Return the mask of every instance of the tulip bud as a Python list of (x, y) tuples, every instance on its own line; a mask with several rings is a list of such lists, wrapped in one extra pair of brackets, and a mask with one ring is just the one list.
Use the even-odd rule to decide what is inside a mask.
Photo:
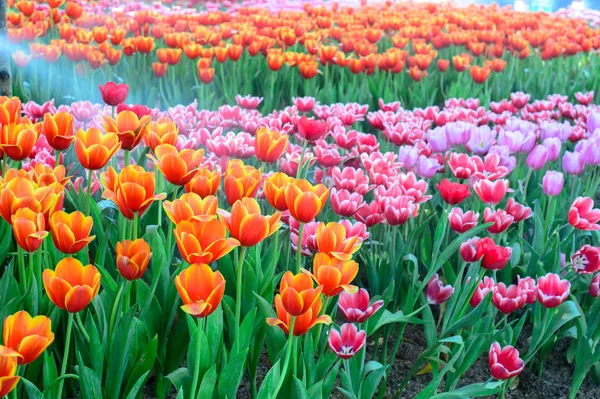
[(454, 288), (450, 285), (444, 285), (443, 283), (439, 278), (437, 273), (432, 276), (427, 285), (427, 299), (430, 304), (434, 305), (438, 305), (448, 300), (454, 292)]
[(563, 188), (564, 181), (563, 174), (559, 172), (548, 170), (543, 178), (542, 185), (543, 190), (546, 195), (551, 196), (559, 196)]

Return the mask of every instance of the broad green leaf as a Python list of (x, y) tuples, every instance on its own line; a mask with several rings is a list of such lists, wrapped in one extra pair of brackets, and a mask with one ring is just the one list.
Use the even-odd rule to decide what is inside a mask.
[(242, 378), (246, 358), (248, 351), (248, 347), (241, 352), (229, 360), (231, 361), (224, 367), (219, 376), (218, 383), (218, 387), (219, 397), (225, 397), (234, 398)]

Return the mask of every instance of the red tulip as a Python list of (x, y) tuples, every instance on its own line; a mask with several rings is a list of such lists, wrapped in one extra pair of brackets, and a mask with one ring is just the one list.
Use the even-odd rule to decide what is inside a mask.
[(499, 270), (504, 268), (510, 259), (512, 252), (512, 248), (500, 246), (494, 243), (493, 239), (486, 237), (477, 243), (476, 252), (477, 259), (481, 259), (481, 266), (488, 270)]
[(465, 184), (456, 183), (451, 181), (447, 179), (443, 179), (437, 187), (443, 200), (447, 203), (451, 205), (456, 205), (460, 203), (465, 199), (470, 196), (469, 186)]
[(504, 179), (493, 181), (487, 179), (483, 179), (476, 182), (473, 187), (477, 195), (478, 195), (482, 202), (493, 205), (497, 204), (501, 202), (509, 188), (509, 180)]
[(600, 230), (600, 225), (596, 224), (600, 219), (600, 209), (593, 209), (594, 203), (593, 199), (588, 197), (579, 197), (574, 200), (568, 213), (568, 222), (577, 229), (584, 230)]
[(495, 287), (495, 283), (493, 279), (486, 276), (479, 282), (469, 302), (472, 307), (476, 308), (487, 295), (488, 293), (493, 292)]
[(584, 274), (594, 273), (600, 270), (600, 248), (589, 245), (585, 245), (575, 252), (571, 257), (571, 264), (573, 268), (577, 273)]
[(551, 308), (557, 307), (559, 305), (567, 299), (570, 293), (570, 282), (567, 280), (561, 280), (557, 274), (549, 273), (544, 276), (538, 278), (538, 287), (537, 296), (539, 301), (544, 307)]
[(432, 276), (427, 285), (427, 291), (426, 293), (428, 302), (433, 305), (438, 305), (448, 300), (454, 292), (454, 288), (450, 285), (444, 285), (442, 281), (439, 278), (437, 273)]
[(303, 115), (298, 122), (298, 126), (297, 127), (299, 135), (306, 140), (311, 141), (315, 141), (323, 137), (327, 132), (327, 126), (326, 122), (309, 118)]
[(509, 198), (506, 205), (506, 212), (513, 217), (515, 224), (523, 220), (530, 218), (532, 214), (531, 208), (518, 203), (512, 198)]
[(128, 85), (123, 83), (119, 84), (112, 82), (107, 82), (104, 86), (98, 85), (102, 98), (105, 103), (110, 106), (116, 106), (124, 102), (128, 94)]
[(350, 293), (343, 291), (339, 294), (338, 307), (348, 321), (349, 322), (363, 323), (382, 307), (385, 301), (381, 300), (377, 301), (370, 305), (369, 304), (369, 293), (363, 287), (354, 293)]
[(465, 213), (461, 208), (455, 207), (450, 212), (448, 216), (449, 221), (451, 229), (457, 233), (461, 234), (471, 229), (477, 225), (479, 216), (479, 213), (475, 213), (471, 210)]
[(336, 329), (332, 328), (329, 333), (328, 342), (330, 349), (342, 359), (350, 359), (362, 349), (366, 340), (366, 332), (363, 330), (359, 331), (355, 325), (350, 323), (346, 323), (341, 326), (341, 334)]
[(514, 377), (521, 373), (524, 367), (524, 361), (520, 359), (518, 350), (509, 345), (501, 348), (498, 342), (494, 342), (490, 348), (488, 359), (488, 363), (492, 376), (497, 379), (506, 380)]
[(528, 298), (527, 293), (522, 290), (518, 285), (511, 285), (507, 288), (504, 283), (501, 282), (496, 285), (494, 291), (493, 289), (492, 301), (495, 307), (504, 314), (509, 314), (525, 305)]
[(484, 211), (484, 223), (495, 223), (489, 227), (488, 230), (490, 234), (498, 234), (506, 230), (510, 226), (514, 219), (511, 215), (507, 214), (504, 210), (500, 209), (493, 211), (489, 208), (486, 207)]

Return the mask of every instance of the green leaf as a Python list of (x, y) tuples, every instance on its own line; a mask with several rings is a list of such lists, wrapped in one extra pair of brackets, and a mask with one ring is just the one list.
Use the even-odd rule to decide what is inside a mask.
[(159, 386), (156, 388), (160, 392), (167, 392), (169, 388), (169, 384), (173, 385), (177, 391), (180, 391), (182, 387), (186, 387), (191, 384), (192, 378), (190, 374), (188, 369), (181, 367), (167, 375), (159, 382)]
[(26, 392), (29, 399), (44, 399), (44, 397), (41, 391), (30, 381), (24, 378), (19, 379), (24, 386)]
[(554, 313), (548, 327), (540, 344), (542, 345), (548, 341), (555, 334), (557, 330), (570, 321), (575, 318), (581, 316), (581, 314), (579, 310), (573, 301), (567, 301), (562, 303), (562, 304), (555, 308)]
[(213, 363), (213, 366), (205, 373), (200, 385), (198, 396), (200, 398), (212, 398), (214, 394), (214, 390), (216, 386), (217, 380), (217, 365)]
[(133, 324), (136, 307), (132, 307), (125, 315), (117, 327), (113, 336), (107, 366), (108, 366), (105, 385), (106, 391), (106, 397), (117, 398), (121, 390), (121, 385), (125, 375), (129, 354), (130, 348), (133, 344), (134, 332)]
[(135, 384), (134, 384), (126, 398), (127, 399), (134, 399), (137, 397), (138, 393), (142, 387), (142, 386), (145, 382), (150, 372), (150, 370), (148, 370), (141, 376), (139, 378)]
[(246, 357), (249, 349), (247, 348), (232, 358), (230, 360), (220, 373), (218, 381), (218, 387), (219, 397), (225, 397), (234, 398), (242, 378)]
[(257, 397), (257, 399), (271, 399), (271, 393), (275, 384), (279, 381), (280, 375), (280, 361), (278, 360), (269, 371), (265, 377), (260, 387)]
[(79, 382), (80, 392), (82, 399), (99, 399), (103, 398), (101, 382), (96, 373), (91, 369), (81, 364), (74, 367), (80, 378)]
[[(43, 383), (44, 389), (48, 389), (48, 388), (58, 377), (58, 372), (54, 355), (50, 351), (46, 350), (43, 356)], [(57, 389), (49, 390), (50, 396), (56, 397), (57, 393)]]
[(500, 391), (502, 385), (505, 381), (491, 381), (493, 382), (479, 383), (471, 384), (451, 391), (438, 394), (430, 397), (430, 399), (455, 399), (464, 398), (466, 399), (474, 397), (486, 396), (494, 394)]
[(368, 374), (362, 384), (361, 393), (361, 399), (368, 399), (372, 398), (375, 394), (380, 384), (381, 380), (385, 375), (388, 366), (382, 366), (376, 369), (375, 369)]
[(292, 397), (296, 399), (307, 399), (311, 398), (305, 386), (304, 387), (304, 383), (295, 376), (293, 376), (292, 391)]
[[(154, 365), (157, 354), (158, 338), (156, 335), (151, 341), (149, 341), (144, 350), (137, 360), (130, 374), (126, 388), (124, 392), (129, 392), (128, 398), (135, 389), (138, 383), (143, 384), (145, 380)], [(139, 390), (139, 385), (136, 390)], [(137, 395), (137, 393), (133, 396)]]
[(382, 315), (377, 322), (377, 324), (371, 329), (369, 325), (368, 335), (370, 335), (385, 325), (393, 323), (402, 323), (423, 324), (423, 320), (410, 316), (406, 316), (402, 311), (398, 311), (393, 313), (386, 309), (384, 309)]

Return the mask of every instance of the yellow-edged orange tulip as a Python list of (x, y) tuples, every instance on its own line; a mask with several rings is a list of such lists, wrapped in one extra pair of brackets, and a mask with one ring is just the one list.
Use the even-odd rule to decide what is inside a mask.
[(66, 169), (63, 165), (59, 165), (54, 168), (51, 167), (38, 162), (36, 162), (34, 166), (28, 171), (28, 175), (31, 180), (35, 183), (41, 186), (51, 186), (55, 183), (59, 184), (64, 188), (70, 180), (72, 176), (66, 176)]
[(163, 117), (152, 123), (144, 139), (145, 144), (150, 147), (153, 152), (158, 145), (165, 144), (170, 144), (174, 146), (176, 144), (178, 136), (178, 131), (177, 126), (173, 120), (167, 117)]
[(51, 319), (43, 315), (32, 317), (25, 311), (18, 311), (18, 312), (5, 318), (3, 328), (3, 343), (8, 347), (16, 351), (22, 356), (18, 358), (18, 364), (28, 364), (36, 360), (54, 340), (54, 335), (51, 329)]
[(0, 214), (8, 223), (12, 223), (12, 217), (19, 208), (28, 208), (35, 212), (42, 212), (47, 217), (59, 207), (61, 196), (55, 193), (53, 186), (55, 185), (41, 187), (35, 184), (28, 176), (25, 170), (8, 169), (5, 174), (4, 179), (0, 179)]
[(280, 211), (286, 211), (288, 208), (285, 197), (286, 186), (294, 179), (281, 172), (277, 172), (264, 180), (263, 190), (265, 197), (272, 207)]
[(189, 220), (193, 219), (205, 222), (212, 220), (216, 217), (218, 208), (218, 201), (217, 197), (210, 195), (204, 198), (204, 199), (194, 192), (183, 194), (180, 198), (173, 201), (174, 202), (166, 201), (163, 202), (163, 207), (167, 215), (172, 222), (177, 225), (184, 220)]
[(8, 125), (12, 123), (18, 123), (21, 118), (21, 109), (22, 105), (20, 99), (17, 97), (8, 98), (6, 97), (0, 97), (0, 125), (4, 126)]
[(152, 255), (149, 244), (141, 238), (134, 241), (128, 240), (121, 242), (117, 242), (116, 247), (116, 264), (120, 274), (126, 279), (130, 281), (138, 279), (142, 277), (146, 270)]
[(44, 215), (40, 212), (35, 212), (28, 208), (19, 208), (12, 217), (11, 226), (12, 224), (13, 234), (18, 245), (24, 250), (31, 253), (36, 251), (41, 245), (48, 233), (45, 229), (45, 222)]
[(232, 207), (231, 213), (223, 210), (218, 211), (219, 215), (225, 224), (232, 237), (239, 241), (241, 246), (246, 247), (252, 247), (277, 231), (281, 225), (280, 219), (281, 215), (278, 211), (271, 216), (265, 216), (261, 215), (260, 207), (256, 199), (246, 197), (235, 202)]
[(358, 273), (359, 267), (357, 263), (351, 260), (345, 261), (332, 257), (324, 253), (319, 252), (315, 256), (313, 264), (313, 272), (303, 271), (312, 276), (316, 283), (323, 286), (322, 293), (326, 296), (331, 297), (336, 295), (343, 291), (353, 293), (357, 291), (357, 287), (350, 285)]
[(317, 247), (318, 251), (341, 260), (350, 260), (353, 254), (359, 250), (362, 243), (361, 242), (356, 235), (347, 239), (346, 238), (346, 228), (341, 224), (335, 222), (331, 222), (327, 224), (320, 222), (317, 228), (316, 239)]
[(320, 295), (316, 297), (316, 299), (308, 310), (299, 316), (294, 316), (286, 311), (283, 305), (282, 299), (280, 295), (277, 295), (274, 300), (277, 316), (277, 318), (267, 318), (267, 323), (272, 326), (279, 326), (288, 335), (292, 318), (295, 317), (293, 333), (294, 336), (300, 336), (306, 334), (311, 328), (320, 323), (328, 325), (332, 322), (330, 315), (320, 315), (322, 304), (322, 300)]
[(200, 318), (208, 316), (217, 309), (224, 295), (225, 281), (222, 275), (219, 271), (214, 271), (206, 264), (196, 263), (190, 265), (187, 269), (183, 270), (175, 279), (175, 285), (184, 305), (180, 308), (185, 312), (195, 317)]
[(75, 211), (69, 214), (63, 211), (56, 211), (50, 218), (50, 229), (55, 247), (60, 251), (66, 254), (75, 254), (81, 250), (93, 240), (96, 236), (89, 236), (93, 225), (93, 220), (91, 216), (85, 216), (81, 211)]
[(227, 229), (224, 223), (216, 218), (207, 222), (203, 222), (196, 220), (182, 221), (176, 226), (175, 233), (175, 238), (180, 252), (183, 258), (189, 263), (210, 263), (220, 258), (228, 253), (240, 244), (238, 240), (226, 237)]
[(287, 185), (285, 189), (285, 198), (288, 209), (292, 217), (300, 223), (307, 223), (313, 220), (320, 212), (323, 208), (327, 200), (330, 191), (322, 184), (318, 184), (314, 186), (308, 181), (303, 179), (295, 179)]
[(151, 155), (147, 155), (154, 163), (155, 165), (170, 183), (180, 186), (186, 184), (198, 173), (200, 165), (204, 156), (204, 149), (197, 150), (187, 149), (179, 151), (172, 144), (160, 144), (155, 149), (155, 156)]
[(96, 268), (92, 265), (83, 266), (79, 260), (72, 258), (64, 258), (56, 266), (55, 270), (47, 269), (43, 271), (43, 282), (46, 292), (50, 299), (57, 307), (70, 313), (76, 313), (86, 308), (91, 301), (98, 293), (100, 286), (101, 275)]
[(7, 125), (2, 125), (0, 139), (0, 149), (10, 158), (16, 161), (20, 161), (28, 157), (33, 149), (39, 136), (39, 125), (34, 125), (28, 120), (23, 118), (20, 123), (11, 123)]
[(136, 212), (140, 217), (146, 209), (156, 200), (161, 200), (165, 198), (165, 194), (154, 194), (155, 185), (154, 174), (151, 172), (146, 172), (140, 165), (131, 165), (122, 169), (118, 176), (115, 170), (111, 167), (100, 175), (100, 181), (105, 189), (101, 197), (110, 200), (117, 204), (123, 215), (128, 219), (133, 220)]
[(22, 356), (17, 352), (12, 349), (5, 346), (0, 346), (0, 397), (3, 397), (9, 394), (16, 386), (20, 379), (21, 378), (17, 375), (18, 361)]
[(262, 177), (260, 171), (249, 165), (244, 165), (243, 161), (235, 159), (229, 162), (225, 176), (224, 183), (225, 194), (230, 207), (238, 200), (244, 197), (255, 197), (258, 191)]
[(272, 163), (278, 160), (286, 150), (288, 143), (288, 135), (280, 132), (276, 130), (272, 131), (265, 127), (261, 127), (256, 132), (255, 139), (256, 137), (255, 152), (256, 157), (260, 162)]
[(43, 120), (43, 132), (50, 146), (54, 149), (60, 151), (67, 150), (75, 138), (74, 129), (73, 116), (67, 112), (63, 111), (60, 111), (55, 114), (45, 113)]
[(294, 275), (291, 271), (287, 271), (283, 276), (280, 283), (280, 295), (282, 304), (286, 312), (294, 316), (298, 316), (308, 311), (321, 294), (322, 288), (321, 286), (314, 288), (314, 283), (310, 276), (304, 273)]
[(121, 143), (116, 133), (110, 133), (102, 134), (99, 129), (93, 127), (86, 130), (78, 129), (74, 145), (76, 155), (79, 161), (84, 168), (90, 170), (98, 170), (103, 168), (117, 151), (121, 148)]
[(118, 136), (121, 146), (124, 150), (133, 150), (141, 141), (147, 133), (151, 120), (151, 116), (147, 115), (142, 117), (141, 120), (133, 111), (125, 110), (120, 112), (115, 120), (108, 116), (104, 116), (104, 129), (106, 133), (114, 133)]
[(195, 176), (185, 185), (185, 189), (188, 193), (192, 192), (198, 194), (200, 197), (205, 198), (210, 195), (215, 195), (219, 187), (221, 179), (221, 173), (217, 170), (211, 170), (207, 167), (200, 167)]

